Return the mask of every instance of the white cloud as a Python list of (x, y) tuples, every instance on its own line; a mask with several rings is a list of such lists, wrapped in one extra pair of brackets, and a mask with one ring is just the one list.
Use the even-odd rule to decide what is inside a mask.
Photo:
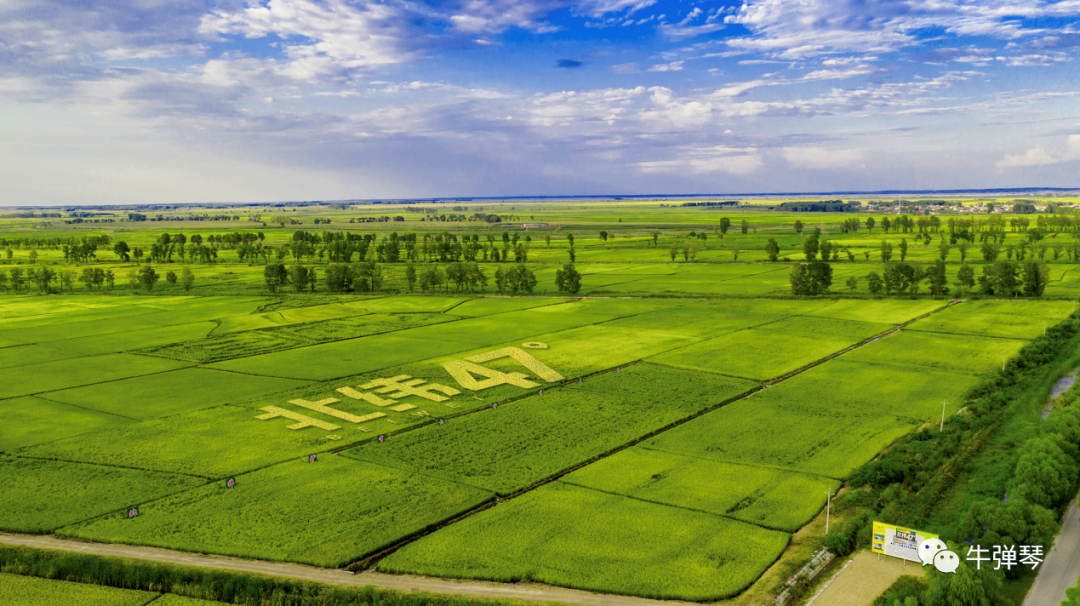
[(638, 169), (645, 173), (662, 173), (695, 174), (722, 172), (730, 174), (743, 175), (755, 172), (763, 166), (761, 157), (755, 148), (736, 148), (717, 146), (716, 147), (694, 148), (681, 150), (679, 159), (658, 161), (637, 162)]
[(1048, 153), (1040, 147), (1037, 147), (1029, 150), (1026, 154), (1020, 155), (1007, 155), (995, 165), (999, 168), (1006, 168), (1034, 166), (1059, 163), (1060, 159)]
[(648, 70), (650, 72), (657, 72), (680, 71), (683, 69), (683, 61), (675, 61), (667, 64), (659, 64), (651, 66)]
[(818, 147), (786, 147), (781, 150), (784, 158), (791, 164), (799, 168), (816, 169), (832, 169), (852, 167), (862, 161), (862, 151), (857, 149), (829, 149)]
[(917, 42), (919, 32), (935, 29), (957, 36), (979, 36), (1012, 39), (1043, 30), (1027, 29), (1017, 17), (1032, 19), (1049, 16), (1080, 16), (1080, 1), (1052, 2), (1045, 0), (998, 0), (986, 3), (963, 0), (904, 0), (889, 2), (877, 0), (802, 0), (798, 2), (787, 0), (745, 0), (736, 14), (725, 17), (725, 23), (744, 25), (752, 32), (751, 36), (727, 40), (730, 46), (748, 51), (759, 51), (787, 59), (797, 59), (838, 52), (880, 53), (894, 51)]

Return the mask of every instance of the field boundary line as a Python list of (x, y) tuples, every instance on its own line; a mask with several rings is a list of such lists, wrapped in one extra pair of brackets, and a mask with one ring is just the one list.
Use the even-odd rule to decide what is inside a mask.
[(559, 482), (566, 485), (573, 486), (583, 489), (651, 504), (704, 514), (729, 520), (735, 522), (757, 527), (766, 530), (792, 535), (796, 531), (792, 531), (771, 527), (769, 527), (715, 512), (661, 502), (616, 492), (609, 491), (581, 484), (564, 479), (560, 479)]
[[(61, 401), (46, 397), (44, 394), (55, 393), (53, 392), (44, 392), (41, 394), (30, 396), (20, 396), (23, 397), (35, 397), (44, 400), (89, 411), (105, 414), (137, 422), (143, 421), (143, 419), (138, 419), (106, 411), (103, 411), (88, 407)], [(75, 390), (79, 388), (71, 388)], [(57, 391), (64, 391), (62, 390), (54, 390)]]
[[(650, 451), (717, 463), (749, 467), (760, 469), (785, 472), (803, 475), (823, 480), (828, 480), (837, 481), (842, 483), (844, 479), (806, 471), (783, 467), (752, 463), (736, 462), (725, 460), (708, 458), (703, 456), (667, 450), (650, 446), (638, 445), (639, 448)], [(899, 419), (904, 420), (905, 418), (892, 415), (884, 415)], [(920, 425), (915, 424), (917, 428)]]
[(214, 478), (179, 472), (144, 468), (106, 463), (82, 461), (78, 461), (53, 457), (31, 456), (26, 454), (6, 452), (0, 455), (16, 458), (67, 463), (126, 469), (144, 472), (159, 473), (175, 475), (196, 478), (202, 480), (214, 481)]
[(922, 332), (932, 334), (955, 336), (970, 336), (986, 338), (1009, 340), (1015, 340), (1024, 341), (1029, 343), (1035, 339), (1027, 339), (1019, 337), (1006, 337), (995, 335), (980, 334), (961, 332), (951, 332), (928, 330), (926, 329), (912, 328), (908, 330), (915, 332)]
[[(197, 363), (188, 363), (192, 365), (182, 367), (163, 370), (148, 373), (129, 376), (67, 387), (59, 389), (53, 389), (45, 391), (7, 396), (0, 399), (0, 401), (22, 397), (31, 396), (36, 397), (40, 395), (57, 391), (63, 391), (115, 382), (130, 379), (163, 374), (197, 366)], [(89, 358), (110, 355), (132, 355), (120, 352), (111, 354), (102, 354), (95, 356), (84, 356)], [(63, 362), (68, 360), (59, 360)], [(79, 358), (71, 358), (74, 360)]]

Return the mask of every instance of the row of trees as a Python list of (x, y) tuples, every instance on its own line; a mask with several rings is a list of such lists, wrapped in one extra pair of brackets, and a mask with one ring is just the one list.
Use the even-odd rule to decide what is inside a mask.
[[(990, 265), (983, 266), (982, 273), (977, 280), (980, 294), (1004, 297), (1042, 297), (1049, 282), (1049, 270), (1045, 263), (1030, 260), (1022, 263), (1009, 260), (999, 260)], [(939, 259), (931, 264), (915, 264), (904, 262), (886, 263), (882, 273), (872, 272), (867, 275), (867, 290), (873, 295), (916, 294), (924, 281), (931, 294), (937, 296), (947, 296), (950, 291), (945, 261)], [(792, 294), (806, 296), (827, 294), (832, 284), (832, 268), (827, 262), (812, 259), (807, 263), (800, 263), (793, 266), (790, 276)], [(975, 272), (971, 266), (963, 263), (957, 272), (957, 285), (962, 292), (971, 292), (976, 284)], [(859, 287), (859, 278), (850, 275), (845, 284), (853, 291)]]
[[(411, 293), (418, 287), (424, 292), (449, 291), (452, 287), (455, 292), (472, 293), (485, 289), (490, 279), (481, 266), (474, 262), (453, 262), (444, 267), (428, 266), (419, 270), (411, 263), (406, 264), (404, 277)], [(347, 263), (332, 263), (326, 267), (323, 279), (328, 292), (377, 292), (383, 289), (384, 277), (381, 265), (374, 261)], [(274, 294), (291, 287), (294, 292), (316, 291), (318, 282), (317, 268), (276, 262), (267, 264), (264, 270), (264, 278), (268, 289)], [(494, 284), (499, 294), (531, 294), (538, 282), (533, 271), (522, 263), (512, 267), (498, 267), (494, 275)], [(555, 284), (560, 292), (575, 294), (581, 289), (582, 276), (572, 264), (565, 264), (556, 274)], [(136, 271), (141, 275), (156, 275), (149, 265)]]
[[(55, 287), (61, 291), (73, 292), (76, 281), (82, 283), (85, 289), (90, 292), (115, 289), (116, 276), (113, 271), (99, 268), (85, 267), (80, 274), (72, 270), (62, 270), (58, 271), (43, 266), (24, 269), (15, 266), (6, 272), (0, 271), (0, 290), (18, 292), (36, 287), (40, 293), (51, 293)], [(149, 293), (161, 277), (151, 265), (129, 270), (128, 277), (133, 290), (145, 289)], [(190, 268), (184, 267), (179, 275), (173, 271), (169, 271), (165, 276), (167, 282), (174, 288), (178, 283), (187, 291), (191, 291), (195, 278)]]

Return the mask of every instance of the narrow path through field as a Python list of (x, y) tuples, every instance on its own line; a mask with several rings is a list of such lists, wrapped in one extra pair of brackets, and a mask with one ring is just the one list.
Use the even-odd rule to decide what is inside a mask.
[(518, 599), (539, 602), (556, 602), (596, 606), (700, 606), (684, 602), (602, 594), (530, 583), (517, 584), (450, 580), (406, 575), (392, 575), (367, 571), (356, 574), (341, 570), (318, 568), (304, 565), (202, 555), (157, 548), (87, 542), (50, 536), (0, 533), (0, 542), (7, 545), (71, 551), (95, 555), (120, 557), (207, 568), (272, 575), (336, 585), (359, 586), (369, 585), (382, 589), (463, 595), (493, 599)]

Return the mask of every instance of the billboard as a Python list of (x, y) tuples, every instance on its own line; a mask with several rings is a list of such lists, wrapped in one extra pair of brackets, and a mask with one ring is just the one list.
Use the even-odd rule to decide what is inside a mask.
[(872, 548), (873, 552), (922, 563), (918, 550), (920, 545), (925, 541), (931, 539), (940, 539), (938, 535), (905, 527), (901, 527), (876, 521), (873, 524)]

